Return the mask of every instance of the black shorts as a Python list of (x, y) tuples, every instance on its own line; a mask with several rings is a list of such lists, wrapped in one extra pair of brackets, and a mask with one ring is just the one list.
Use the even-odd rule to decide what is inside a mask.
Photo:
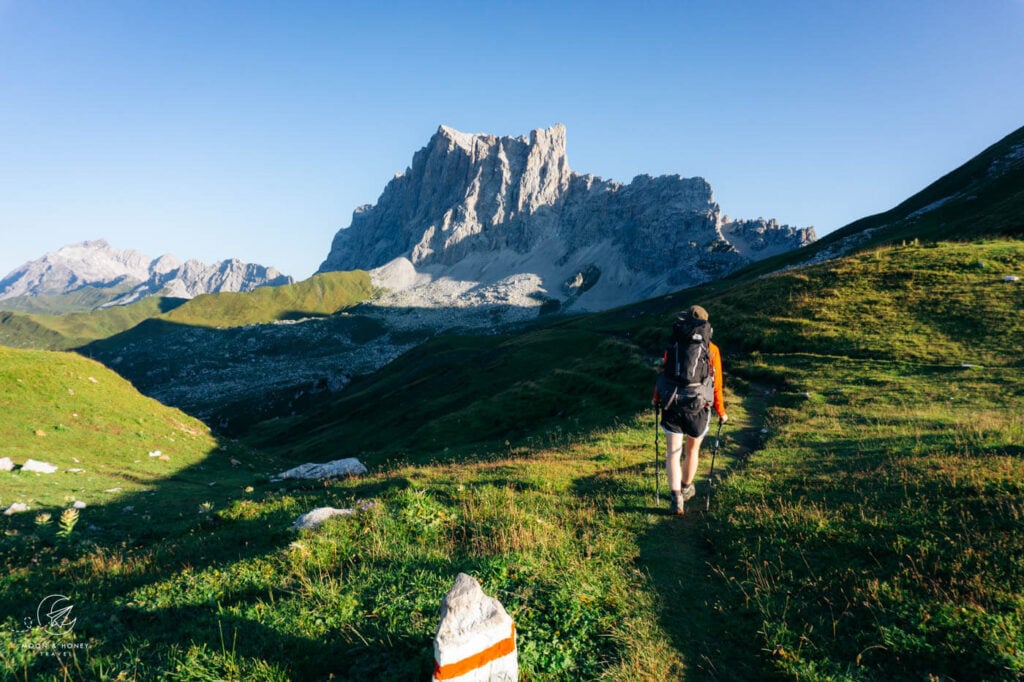
[(696, 438), (703, 437), (708, 431), (710, 423), (710, 406), (698, 412), (694, 413), (679, 412), (670, 410), (662, 412), (661, 424), (668, 433), (684, 434)]

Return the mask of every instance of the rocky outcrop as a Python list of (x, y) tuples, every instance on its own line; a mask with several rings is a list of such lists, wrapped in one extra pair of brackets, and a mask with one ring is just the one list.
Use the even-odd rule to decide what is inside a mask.
[(153, 259), (135, 250), (113, 248), (104, 240), (94, 240), (66, 246), (20, 267), (0, 281), (0, 300), (20, 297), (57, 296), (68, 294), (87, 287), (108, 288), (116, 292), (106, 305), (119, 305), (133, 302), (150, 295), (161, 295), (179, 298), (191, 298), (206, 293), (249, 291), (260, 286), (289, 284), (293, 280), (273, 268), (232, 259), (209, 265), (191, 259), (183, 264), (169, 254)]
[[(388, 183), (376, 205), (357, 208), (349, 227), (338, 232), (320, 271), (387, 268), (387, 278), (404, 269), (394, 266), (395, 258), (409, 261), (417, 274), (429, 276), (414, 283), (425, 301), (447, 298), (436, 294), (438, 280), (469, 282), (461, 289), (478, 291), (518, 275), (533, 275), (506, 289), (538, 306), (553, 299), (591, 309), (607, 307), (700, 283), (723, 275), (754, 260), (804, 245), (814, 240), (813, 228), (782, 227), (775, 220), (731, 221), (722, 215), (708, 183), (703, 178), (637, 176), (628, 185), (572, 172), (567, 162), (565, 126), (558, 125), (517, 138), (461, 133), (443, 125), (414, 157), (411, 166)], [(562, 286), (577, 281), (590, 280), (591, 287)], [(450, 295), (444, 305), (459, 305)], [(417, 297), (406, 293), (405, 304)]]

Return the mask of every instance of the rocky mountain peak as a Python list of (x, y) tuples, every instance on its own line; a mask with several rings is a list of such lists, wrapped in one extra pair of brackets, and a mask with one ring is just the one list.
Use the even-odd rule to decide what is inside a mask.
[[(291, 283), (293, 279), (272, 268), (231, 259), (210, 265), (192, 259), (182, 265), (174, 256), (167, 254), (153, 259), (135, 250), (114, 248), (104, 240), (90, 240), (64, 246), (16, 269), (0, 281), (0, 300), (64, 295), (88, 287), (112, 290), (108, 305), (126, 304), (151, 295), (162, 295), (183, 298), (191, 298), (200, 294), (224, 291), (248, 291), (259, 286)], [(31, 303), (8, 303), (18, 309), (32, 309)]]
[(88, 285), (109, 284), (124, 280), (140, 281), (148, 278), (151, 259), (136, 250), (112, 248), (105, 240), (90, 240), (64, 246), (22, 266), (8, 274), (0, 283), (0, 299), (22, 296), (47, 295), (59, 295)]
[[(567, 163), (565, 126), (560, 124), (517, 137), (464, 133), (442, 124), (425, 147), (414, 154), (411, 166), (388, 183), (376, 204), (355, 210), (350, 227), (338, 231), (320, 271), (379, 268), (396, 259), (405, 259), (430, 282), (454, 278), (485, 288), (495, 286), (508, 293), (508, 299), (533, 301), (532, 306), (554, 300), (586, 309), (617, 305), (716, 278), (757, 259), (813, 241), (813, 228), (782, 227), (775, 221), (725, 221), (706, 180), (696, 177), (639, 175), (627, 185), (573, 172)], [(564, 284), (580, 280), (593, 283), (585, 291)], [(437, 305), (452, 297), (426, 295)], [(500, 282), (514, 277), (515, 287), (501, 287)], [(500, 301), (503, 295), (483, 299)], [(387, 273), (405, 271), (391, 267)]]

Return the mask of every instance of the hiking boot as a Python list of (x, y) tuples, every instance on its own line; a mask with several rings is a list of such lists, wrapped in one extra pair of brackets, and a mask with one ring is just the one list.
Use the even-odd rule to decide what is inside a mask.
[(676, 515), (680, 516), (684, 514), (684, 499), (682, 491), (672, 491), (669, 510), (669, 515)]
[(680, 516), (684, 515), (684, 506), (686, 501), (693, 498), (696, 494), (695, 487), (692, 483), (691, 485), (685, 487), (680, 491), (671, 491), (671, 499), (669, 511), (669, 515), (676, 515)]

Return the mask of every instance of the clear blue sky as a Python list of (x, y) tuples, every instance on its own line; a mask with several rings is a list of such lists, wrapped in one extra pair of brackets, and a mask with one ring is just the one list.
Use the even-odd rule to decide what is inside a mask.
[(1024, 123), (1024, 0), (884, 0), (588, 2), (456, 2), (0, 0), (0, 275), (67, 243), (102, 237), (117, 247), (211, 261), (232, 257), (273, 266), (301, 280), (313, 273), (357, 205), (376, 202), (388, 179), (405, 168), (441, 123), (466, 131), (516, 136), (560, 122), (566, 124), (569, 164), (574, 170), (624, 182), (643, 172), (708, 178), (724, 213), (743, 218), (769, 217), (826, 233), (863, 216), (888, 209)]

